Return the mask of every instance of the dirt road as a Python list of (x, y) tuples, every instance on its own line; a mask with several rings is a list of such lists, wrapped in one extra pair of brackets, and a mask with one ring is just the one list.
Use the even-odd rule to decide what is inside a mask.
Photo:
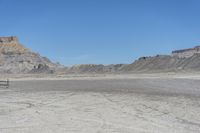
[(147, 133), (200, 133), (200, 80), (190, 79), (162, 78), (150, 79), (152, 78), (144, 79), (124, 79), (112, 79), (90, 80), (61, 80), (15, 81), (11, 81), (11, 85), (9, 89), (4, 88), (0, 88), (0, 133), (36, 133), (38, 132), (43, 133)]

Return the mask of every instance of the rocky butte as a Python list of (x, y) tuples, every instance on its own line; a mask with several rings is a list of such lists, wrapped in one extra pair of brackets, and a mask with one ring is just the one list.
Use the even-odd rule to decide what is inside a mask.
[(20, 43), (18, 38), (14, 36), (10, 36), (12, 37), (0, 37), (0, 73), (53, 73), (58, 69), (62, 67), (61, 65), (53, 63), (48, 59), (45, 57), (40, 56), (40, 54), (33, 52), (30, 50), (26, 48), (21, 44)]

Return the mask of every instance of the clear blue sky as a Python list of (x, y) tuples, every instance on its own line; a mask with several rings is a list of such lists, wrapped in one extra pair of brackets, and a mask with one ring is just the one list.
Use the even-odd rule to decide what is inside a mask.
[(91, 63), (100, 64), (125, 63), (130, 63), (139, 57), (160, 54), (170, 54), (171, 50), (192, 47), (200, 44), (200, 0), (0, 0), (0, 36), (7, 36), (14, 35), (19, 37), (22, 44), (31, 49), (38, 52), (42, 55), (47, 57), (54, 61), (58, 61), (66, 65)]

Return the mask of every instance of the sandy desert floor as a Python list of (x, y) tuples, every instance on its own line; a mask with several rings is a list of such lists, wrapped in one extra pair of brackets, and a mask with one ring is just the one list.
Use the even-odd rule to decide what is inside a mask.
[(36, 80), (20, 80), (11, 81), (11, 85), (9, 89), (4, 88), (0, 88), (0, 133), (200, 133), (200, 80), (192, 78), (169, 78), (171, 77), (147, 78), (127, 78), (124, 76), (119, 78), (80, 79), (44, 80), (46, 79)]

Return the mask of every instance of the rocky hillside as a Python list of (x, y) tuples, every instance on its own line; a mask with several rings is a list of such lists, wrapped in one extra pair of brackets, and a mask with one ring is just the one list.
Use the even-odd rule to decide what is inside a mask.
[(0, 37), (0, 73), (53, 73), (58, 69), (62, 67), (62, 66), (51, 62), (50, 60), (46, 58), (41, 56), (37, 53), (33, 52), (22, 45), (19, 42), (18, 38), (13, 36), (11, 37)]
[(200, 55), (199, 51), (200, 47), (198, 45), (197, 47), (189, 49), (186, 49), (173, 51), (171, 55), (159, 55), (151, 57), (142, 57), (137, 60), (131, 64), (126, 66), (122, 69), (121, 68), (121, 72), (181, 72), (185, 71), (189, 72), (200, 71)]
[(131, 64), (101, 65), (92, 64), (78, 65), (68, 68), (58, 64), (53, 63), (47, 58), (40, 56), (40, 54), (33, 52), (20, 44), (18, 38), (13, 36), (11, 37), (0, 37), (0, 73), (58, 73), (67, 74), (98, 73), (128, 73), (135, 72), (133, 73), (144, 72), (144, 73), (151, 72), (165, 72), (196, 71), (200, 71), (200, 46), (188, 49), (178, 50), (173, 51), (171, 55), (160, 55), (149, 57), (142, 57), (137, 60)]
[(67, 68), (67, 73), (73, 73), (77, 74), (78, 72), (78, 74), (85, 73), (97, 73), (101, 74), (106, 73), (115, 73), (120, 71), (120, 69), (122, 69), (125, 65), (126, 64), (121, 64), (109, 65), (105, 65), (99, 64), (101, 65), (91, 64), (83, 64), (81, 65), (76, 65), (68, 69)]
[(143, 73), (162, 72), (182, 72), (186, 71), (189, 72), (193, 72), (200, 71), (200, 46), (195, 46), (197, 47), (187, 49), (179, 50), (172, 51), (172, 55), (161, 55), (146, 57), (142, 57), (137, 60), (131, 64), (108, 65), (109, 66), (99, 65), (81, 65), (73, 66), (72, 68), (68, 69), (68, 73), (132, 73), (130, 72), (137, 73)]

